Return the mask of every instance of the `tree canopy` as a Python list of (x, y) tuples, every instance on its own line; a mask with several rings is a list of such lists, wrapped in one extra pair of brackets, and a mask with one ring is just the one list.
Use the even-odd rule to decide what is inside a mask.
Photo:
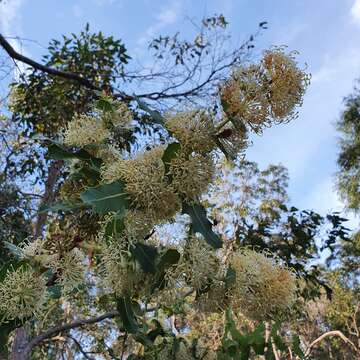
[[(11, 82), (1, 127), (2, 138), (0, 202), (1, 206), (0, 253), (0, 353), (12, 359), (256, 359), (355, 358), (359, 355), (358, 236), (349, 234), (345, 218), (336, 213), (322, 215), (310, 210), (301, 210), (291, 204), (287, 196), (288, 172), (282, 165), (271, 165), (263, 170), (245, 158), (250, 134), (260, 136), (267, 128), (295, 120), (311, 78), (297, 61), (297, 53), (284, 47), (269, 47), (256, 59), (251, 52), (258, 34), (266, 28), (266, 22), (259, 23), (259, 30), (240, 46), (220, 51), (217, 44), (228, 41), (227, 22), (222, 14), (202, 19), (192, 42), (178, 35), (157, 37), (150, 42), (149, 49), (155, 60), (153, 69), (134, 67), (123, 42), (101, 32), (92, 33), (88, 24), (82, 32), (51, 41), (41, 63), (16, 52), (0, 33), (0, 43), (7, 56), (30, 67)], [(356, 98), (347, 99), (345, 114), (339, 122), (339, 129), (345, 133), (338, 164), (343, 168), (339, 185), (351, 208), (357, 208), (355, 179), (348, 181), (356, 172)]]

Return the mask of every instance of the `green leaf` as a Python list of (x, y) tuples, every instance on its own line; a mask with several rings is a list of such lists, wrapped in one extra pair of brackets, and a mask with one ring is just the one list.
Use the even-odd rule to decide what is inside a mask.
[(95, 107), (99, 110), (103, 111), (104, 112), (113, 112), (115, 111), (114, 106), (110, 98), (102, 96), (102, 97), (98, 99), (95, 103)]
[(238, 346), (237, 342), (231, 339), (225, 339), (222, 342), (222, 346), (224, 351), (230, 355), (235, 356), (238, 352)]
[(305, 356), (304, 352), (301, 350), (300, 345), (300, 339), (297, 335), (293, 337), (292, 343), (292, 347), (294, 354), (298, 356), (301, 359), (303, 359)]
[(163, 270), (164, 270), (168, 267), (177, 263), (179, 263), (178, 262), (180, 258), (180, 253), (175, 249), (167, 249), (165, 253), (160, 256), (160, 259), (157, 265), (157, 268), (162, 271)]
[(238, 342), (241, 341), (241, 335), (239, 331), (237, 330), (236, 325), (234, 321), (232, 316), (232, 312), (230, 308), (229, 307), (226, 311), (226, 317), (225, 332), (225, 336), (230, 333), (231, 336), (233, 340), (238, 341)]
[(54, 299), (60, 299), (62, 294), (61, 289), (61, 285), (57, 285), (59, 284), (55, 285), (49, 286), (48, 285), (47, 290), (49, 293), (51, 298)]
[(130, 250), (135, 259), (138, 261), (142, 269), (145, 273), (150, 273), (154, 274), (156, 272), (155, 263), (156, 258), (158, 254), (157, 250), (155, 247), (147, 245), (140, 243), (136, 243), (136, 244), (132, 246)]
[(139, 99), (139, 98), (135, 96), (135, 100), (137, 101), (139, 108), (146, 112), (147, 113), (151, 116), (155, 123), (164, 124), (165, 120), (159, 112), (155, 110), (150, 109), (148, 105), (144, 102)]
[(39, 211), (39, 213), (54, 212), (70, 212), (77, 209), (86, 208), (87, 206), (83, 203), (77, 203), (63, 202), (59, 202), (50, 205), (40, 206)]
[(246, 128), (243, 122), (240, 118), (230, 116), (228, 113), (229, 105), (226, 101), (222, 99), (221, 102), (221, 104), (225, 113), (226, 113), (230, 121), (234, 126), (236, 130), (243, 132), (246, 132)]
[(118, 212), (113, 216), (112, 220), (107, 223), (105, 229), (105, 236), (108, 237), (115, 237), (123, 232), (124, 228), (125, 228), (124, 223), (124, 212)]
[(158, 320), (154, 319), (152, 319), (151, 324), (156, 327), (155, 328), (147, 333), (147, 337), (152, 343), (156, 340), (157, 336), (164, 336), (165, 334), (165, 332), (161, 324)]
[(225, 285), (226, 289), (230, 288), (235, 282), (236, 280), (236, 273), (234, 269), (230, 267), (227, 270), (225, 277)]
[(270, 335), (277, 348), (281, 351), (285, 351), (287, 350), (287, 346), (286, 345), (283, 341), (281, 337), (278, 335), (278, 331), (279, 331), (281, 326), (280, 322), (276, 322), (272, 327), (271, 333)]
[(170, 164), (172, 159), (175, 158), (181, 149), (181, 147), (180, 143), (176, 142), (169, 144), (165, 150), (162, 157), (162, 160), (164, 164), (165, 169), (165, 173), (166, 175), (169, 171)]
[(160, 290), (164, 288), (166, 284), (165, 277), (165, 272), (168, 267), (178, 262), (180, 258), (180, 253), (175, 249), (167, 249), (165, 253), (160, 256), (158, 262), (156, 266), (157, 270), (157, 275), (152, 287), (152, 292), (156, 289)]
[(133, 311), (131, 299), (128, 297), (122, 297), (118, 299), (117, 300), (117, 309), (118, 311), (124, 327), (126, 331), (133, 334), (137, 332), (139, 327), (134, 313)]
[(70, 179), (75, 180), (79, 180), (83, 179), (87, 180), (91, 179), (92, 180), (96, 183), (100, 182), (101, 176), (99, 169), (87, 165), (87, 164), (83, 164), (85, 165), (83, 166), (77, 170), (71, 173), (70, 178)]
[(90, 188), (80, 194), (81, 199), (86, 203), (94, 207), (94, 211), (100, 214), (105, 214), (109, 212), (115, 212), (122, 213), (126, 210), (127, 204), (127, 200), (126, 195), (124, 192), (124, 183), (121, 181), (117, 181), (110, 184), (101, 185), (96, 187)]
[(56, 141), (52, 140), (46, 140), (52, 142), (48, 146), (48, 150), (46, 156), (48, 158), (59, 160), (79, 159), (80, 160), (85, 161), (90, 164), (92, 169), (99, 171), (102, 164), (102, 160), (98, 158), (94, 157), (89, 153), (83, 149), (74, 151), (70, 150), (66, 148), (60, 143)]
[(72, 159), (76, 158), (82, 160), (88, 160), (92, 158), (92, 157), (89, 153), (84, 150), (72, 151), (68, 149), (67, 149), (61, 144), (57, 142), (54, 141), (48, 146), (47, 157), (57, 160), (63, 160)]
[(257, 355), (263, 355), (266, 344), (265, 337), (265, 324), (261, 324), (256, 327), (256, 328), (250, 335), (249, 333), (248, 340), (249, 344), (254, 350)]
[(187, 214), (190, 216), (192, 223), (192, 229), (197, 232), (203, 235), (205, 239), (212, 247), (217, 248), (222, 248), (222, 242), (219, 236), (213, 232), (211, 222), (207, 219), (206, 212), (205, 208), (201, 205), (197, 204), (189, 204), (183, 203), (182, 214)]
[(9, 242), (5, 241), (3, 241), (3, 243), (6, 249), (18, 260), (22, 259), (23, 257), (23, 253), (22, 249), (15, 245)]

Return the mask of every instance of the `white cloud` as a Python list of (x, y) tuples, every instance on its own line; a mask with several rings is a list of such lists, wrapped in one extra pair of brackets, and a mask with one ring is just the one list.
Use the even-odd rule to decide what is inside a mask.
[(352, 83), (353, 79), (359, 74), (360, 70), (360, 48), (353, 47), (345, 52), (346, 53), (342, 52), (336, 56), (330, 55), (330, 54), (326, 56), (322, 65), (317, 71), (313, 73), (311, 81), (312, 85), (320, 85), (320, 83), (325, 86), (328, 82), (333, 84), (341, 78), (341, 83), (347, 86)]
[(353, 21), (360, 24), (360, 0), (355, 0), (353, 5), (351, 9), (351, 14)]
[(182, 9), (182, 5), (180, 0), (174, 0), (170, 5), (161, 9), (159, 13), (156, 17), (155, 23), (147, 28), (143, 34), (138, 40), (137, 43), (139, 46), (143, 46), (147, 44), (160, 30), (167, 26), (175, 23), (178, 19)]
[[(9, 0), (11, 1), (0, 2), (0, 32), (5, 36), (20, 36), (22, 32), (22, 27), (21, 25), (22, 21), (21, 8), (26, 0)], [(17, 38), (8, 39), (9, 41), (16, 51), (28, 55), (22, 48), (21, 42)], [(25, 66), (21, 63), (18, 62), (18, 68), (21, 72), (25, 72)], [(17, 76), (17, 69), (15, 69), (15, 76)]]
[(24, 2), (24, 0), (10, 0), (12, 1), (0, 2), (0, 31), (5, 35), (12, 35), (10, 36), (18, 35), (17, 33), (21, 31), (21, 16), (20, 9)]

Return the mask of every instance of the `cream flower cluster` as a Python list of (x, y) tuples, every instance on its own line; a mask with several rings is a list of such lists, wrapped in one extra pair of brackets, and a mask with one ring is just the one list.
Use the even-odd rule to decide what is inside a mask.
[(68, 124), (66, 129), (64, 133), (64, 144), (70, 146), (78, 146), (80, 147), (93, 144), (97, 144), (101, 143), (110, 136), (110, 132), (104, 123), (96, 117), (81, 114), (74, 117), (72, 121)]
[(134, 208), (141, 212), (147, 214), (155, 223), (171, 217), (180, 209), (181, 202), (174, 189), (166, 180), (164, 164), (162, 160), (163, 151), (163, 147), (157, 147), (139, 155), (133, 159), (126, 160), (118, 159), (118, 161), (108, 164), (103, 169), (102, 176), (105, 182), (112, 182), (121, 178), (125, 183), (125, 190), (129, 197)]
[(143, 296), (150, 294), (150, 283), (148, 277), (149, 275), (144, 273), (139, 266), (139, 264), (130, 257), (128, 252), (121, 242), (111, 242), (111, 243), (104, 245), (102, 249), (102, 261), (100, 265), (100, 273), (101, 273), (105, 290), (113, 292), (119, 297), (126, 296), (132, 296), (136, 295)]
[(269, 254), (256, 252), (249, 249), (245, 249), (233, 253), (230, 260), (230, 266), (235, 270), (236, 276), (235, 282), (229, 291), (230, 302), (234, 310), (239, 311), (250, 318), (259, 320), (270, 319), (274, 319), (284, 315), (295, 302), (297, 286), (296, 277), (293, 272)]
[(212, 280), (218, 275), (220, 267), (220, 262), (214, 251), (203, 239), (193, 236), (189, 238), (189, 239), (184, 251), (183, 258), (184, 267), (183, 271), (188, 283), (193, 289), (200, 290), (204, 289), (208, 285), (210, 280)]
[(37, 240), (23, 244), (22, 249), (22, 255), (24, 259), (30, 261), (34, 266), (39, 265), (45, 268), (50, 269), (57, 274), (57, 278), (56, 283), (60, 285), (64, 294), (68, 294), (73, 290), (77, 288), (84, 283), (85, 273), (86, 268), (85, 263), (85, 257), (82, 251), (77, 248), (65, 252), (61, 254), (52, 249), (48, 250), (46, 240), (38, 239)]
[(3, 317), (0, 321), (18, 319), (23, 320), (38, 315), (41, 311), (47, 299), (46, 281), (43, 277), (30, 268), (20, 267), (21, 268), (8, 270), (4, 279), (0, 284), (0, 312)]
[(111, 137), (111, 129), (114, 127), (119, 127), (126, 128), (133, 119), (132, 113), (126, 103), (120, 102), (113, 105), (117, 108), (114, 111), (106, 112), (96, 115), (77, 114), (68, 124), (64, 132), (64, 144), (68, 146), (76, 146), (81, 147), (91, 145), (98, 145), (103, 143), (107, 139)]
[(183, 151), (203, 153), (207, 153), (213, 150), (217, 146), (214, 140), (215, 128), (210, 116), (204, 111), (184, 111), (171, 116), (169, 115), (166, 117), (165, 126), (180, 143), (181, 143)]

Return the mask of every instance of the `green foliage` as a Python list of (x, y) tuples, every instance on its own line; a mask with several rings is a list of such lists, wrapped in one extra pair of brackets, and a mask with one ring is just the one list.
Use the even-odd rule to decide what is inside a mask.
[(88, 204), (94, 207), (94, 211), (99, 214), (105, 214), (109, 212), (123, 213), (126, 210), (128, 201), (124, 192), (124, 184), (121, 180), (108, 184), (100, 185), (93, 188), (89, 188), (80, 195), (80, 196), (84, 203)]
[[(87, 144), (84, 149), (68, 148), (45, 137), (59, 138), (60, 129), (67, 125), (76, 113), (99, 115), (102, 120), (116, 113), (116, 101), (111, 98), (112, 89), (125, 77), (124, 67), (129, 58), (122, 42), (99, 33), (91, 34), (87, 25), (82, 33), (50, 42), (48, 55), (44, 57), (45, 65), (80, 74), (102, 91), (93, 91), (77, 83), (31, 70), (12, 86), (11, 108), (20, 137), (32, 140), (31, 152), (22, 148), (14, 152), (17, 163), (11, 161), (8, 175), (34, 173), (42, 181), (47, 171), (47, 158), (69, 166), (69, 174), (62, 172), (58, 182), (69, 186), (62, 201), (41, 207), (40, 212), (52, 211), (56, 221), (50, 219), (42, 255), (51, 260), (57, 256), (60, 264), (69, 252), (82, 249), (87, 251), (86, 274), (102, 280), (102, 265), (108, 260), (110, 277), (115, 274), (116, 291), (106, 284), (104, 288), (85, 282), (71, 293), (71, 310), (63, 316), (62, 288), (58, 282), (65, 273), (62, 268), (52, 268), (47, 261), (36, 265), (40, 275), (46, 278), (50, 304), (60, 309), (60, 314), (49, 310), (49, 325), (58, 324), (59, 319), (83, 316), (116, 308), (119, 313), (114, 323), (98, 324), (88, 329), (77, 329), (84, 337), (84, 343), (101, 356), (113, 358), (126, 356), (130, 359), (181, 358), (199, 358), (197, 344), (209, 334), (204, 334), (190, 342), (185, 338), (189, 328), (186, 317), (189, 308), (197, 313), (208, 312), (225, 315), (225, 329), (218, 351), (218, 358), (247, 360), (261, 354), (267, 359), (274, 359), (273, 345), (283, 357), (289, 348), (300, 358), (304, 357), (301, 339), (293, 334), (293, 323), (272, 323), (266, 340), (265, 324), (252, 322), (240, 313), (234, 315), (229, 307), (231, 293), (227, 290), (235, 283), (237, 272), (227, 264), (231, 252), (243, 247), (269, 251), (281, 259), (307, 282), (301, 295), (306, 301), (322, 294), (318, 284), (322, 284), (330, 295), (331, 290), (325, 282), (323, 268), (309, 265), (319, 258), (320, 250), (330, 250), (330, 254), (339, 254), (348, 261), (347, 270), (356, 267), (357, 252), (351, 250), (347, 235), (348, 230), (343, 224), (346, 220), (336, 213), (323, 217), (312, 211), (303, 211), (288, 205), (286, 189), (288, 178), (286, 169), (274, 165), (261, 172), (254, 163), (234, 160), (232, 171), (226, 176), (233, 181), (229, 200), (222, 196), (220, 186), (213, 186), (212, 190), (224, 203), (213, 204), (210, 196), (201, 202), (183, 202), (182, 213), (190, 216), (189, 236), (184, 243), (198, 233), (217, 251), (201, 253), (202, 249), (194, 250), (200, 261), (195, 256), (188, 262), (185, 245), (177, 249), (162, 245), (153, 246), (150, 229), (172, 218), (180, 208), (179, 189), (169, 191), (151, 214), (146, 212), (153, 205), (146, 202), (137, 207), (127, 199), (124, 181), (104, 183), (100, 175), (103, 167), (118, 157), (117, 151), (126, 148), (130, 153), (148, 145), (140, 140), (130, 149), (130, 144), (136, 131), (141, 128), (157, 138), (150, 145), (169, 142), (173, 134), (165, 129), (163, 114), (137, 97), (130, 105), (138, 123), (135, 129), (117, 129), (108, 119), (116, 137), (104, 137), (101, 148)], [(223, 15), (203, 19), (203, 32), (192, 43), (180, 41), (177, 37), (158, 37), (149, 46), (160, 60), (164, 51), (169, 50), (177, 66), (183, 68), (192, 62), (199, 62), (203, 53), (210, 54), (211, 44), (202, 37), (211, 28), (225, 29), (227, 23)], [(250, 128), (241, 117), (226, 117), (205, 140), (217, 141), (218, 148), (228, 155), (225, 144), (233, 146), (238, 154), (246, 142), (246, 133)], [(15, 195), (6, 203), (6, 211), (0, 210), (10, 231), (1, 235), (4, 244), (9, 233), (15, 239), (5, 244), (13, 256), (19, 255), (18, 242), (26, 236), (28, 222), (26, 216), (18, 212), (12, 213), (11, 200), (16, 210), (22, 206)], [(352, 288), (335, 285), (333, 302), (324, 323), (344, 328), (354, 302)], [(170, 162), (180, 154), (181, 144), (175, 141), (167, 145), (162, 157), (166, 177), (164, 183), (171, 189)], [(357, 166), (358, 150), (351, 145), (338, 162), (350, 173)], [(167, 199), (167, 194), (175, 195), (179, 205), (159, 220), (156, 216)], [(359, 112), (352, 102), (350, 113), (343, 128), (351, 137)], [(6, 323), (0, 329), (0, 345), (5, 346), (8, 335), (19, 323)], [(346, 179), (343, 186), (355, 193), (359, 180), (356, 176), (350, 182)], [(126, 228), (133, 210), (138, 212), (133, 232)], [(230, 106), (223, 99), (221, 112), (216, 112), (217, 103), (209, 112), (216, 111), (212, 121)], [(97, 158), (108, 144), (115, 151), (104, 154), (104, 160)], [(44, 356), (57, 358), (52, 349), (58, 344), (51, 344)], [(155, 90), (145, 101), (157, 101), (160, 95)], [(143, 344), (143, 356), (130, 353)], [(31, 324), (32, 330), (43, 330), (35, 319)], [(160, 160), (160, 176), (154, 179), (163, 184), (162, 165)], [(24, 225), (15, 238), (14, 227)], [(154, 180), (154, 202), (159, 188)], [(102, 234), (109, 248), (100, 243)], [(236, 68), (237, 57), (228, 69)], [(220, 173), (220, 185), (227, 178)], [(3, 268), (0, 272), (0, 283), (5, 272)], [(73, 352), (75, 357), (80, 354), (77, 347)], [(45, 142), (48, 146), (46, 155), (43, 146)], [(106, 254), (105, 249), (111, 249), (114, 253)], [(243, 321), (240, 327), (234, 319)], [(286, 337), (281, 325), (286, 325)], [(170, 329), (169, 320), (175, 320)], [(148, 186), (147, 194), (153, 189)], [(26, 153), (24, 158), (16, 157)]]
[(108, 238), (112, 238), (112, 237), (116, 239), (122, 233), (124, 229), (123, 212), (121, 211), (116, 213), (106, 225), (105, 230), (105, 237)]
[[(28, 72), (16, 82), (12, 86), (10, 109), (14, 113), (13, 120), (18, 125), (19, 136), (26, 138), (32, 138), (39, 133), (52, 138), (71, 120), (75, 113), (90, 113), (93, 103), (100, 95), (76, 82), (49, 75), (30, 68)], [(79, 35), (73, 34), (69, 37), (63, 36), (61, 41), (53, 39), (50, 43), (48, 49), (49, 53), (43, 57), (45, 66), (53, 67), (58, 70), (80, 74), (84, 75), (89, 82), (111, 93), (112, 86), (120, 80), (124, 73), (124, 67), (130, 59), (121, 40), (117, 40), (110, 36), (105, 36), (102, 32), (92, 33), (88, 24), (85, 28)], [(42, 161), (41, 150), (38, 146), (28, 147), (21, 147), (14, 152), (13, 156), (26, 153), (27, 155), (21, 163), (18, 158), (8, 169), (9, 174), (18, 174), (23, 175), (28, 172), (37, 174), (39, 168), (46, 173), (46, 169)]]
[(180, 150), (181, 150), (181, 146), (179, 143), (175, 142), (170, 144), (166, 147), (166, 148), (162, 157), (162, 160), (164, 164), (165, 170), (165, 174), (168, 174), (169, 169), (171, 160), (176, 157)]
[(222, 242), (220, 238), (212, 229), (212, 223), (207, 219), (206, 211), (204, 207), (198, 204), (188, 204), (184, 203), (183, 205), (182, 212), (189, 215), (191, 219), (192, 223), (192, 229), (195, 233), (199, 233), (204, 236), (205, 240), (214, 248), (219, 248), (222, 246)]
[(130, 333), (135, 333), (137, 332), (139, 328), (139, 324), (137, 322), (134, 311), (133, 312), (133, 307), (131, 299), (127, 297), (124, 297), (117, 299), (117, 309), (120, 315), (121, 320), (125, 330), (126, 331)]
[(142, 270), (146, 273), (155, 273), (156, 271), (155, 262), (156, 256), (157, 258), (158, 253), (157, 249), (155, 247), (144, 244), (138, 242), (131, 246), (130, 250), (135, 259), (140, 263)]
[(143, 110), (146, 113), (150, 115), (153, 121), (154, 122), (162, 125), (163, 123), (164, 125), (164, 117), (157, 111), (150, 108), (147, 104), (136, 97), (136, 101), (139, 107), (139, 109)]
[(14, 184), (10, 184), (3, 180), (0, 174), (0, 265), (7, 261), (8, 253), (4, 245), (5, 241), (15, 244), (19, 244), (26, 238), (31, 235), (31, 221), (29, 217), (31, 205), (31, 201), (22, 195), (19, 188)]
[(355, 211), (358, 211), (360, 204), (360, 194), (359, 190), (360, 178), (360, 140), (359, 136), (360, 130), (360, 93), (358, 88), (355, 88), (354, 93), (345, 99), (345, 108), (340, 119), (337, 121), (337, 128), (341, 135), (339, 144), (340, 146), (340, 151), (338, 157), (338, 162), (339, 170), (337, 174), (338, 186), (339, 191), (348, 208)]
[(263, 355), (265, 348), (266, 344), (265, 337), (265, 328), (264, 324), (260, 324), (254, 331), (248, 333), (242, 334), (239, 332), (234, 321), (232, 317), (232, 313), (229, 308), (226, 312), (226, 320), (225, 331), (224, 336), (222, 340), (222, 345), (218, 353), (218, 358), (223, 360), (230, 359), (248, 360), (252, 352), (258, 355)]
[[(260, 250), (269, 251), (281, 259), (308, 283), (304, 291), (304, 296), (313, 298), (319, 295), (319, 284), (325, 288), (329, 296), (331, 296), (331, 290), (322, 279), (322, 270), (317, 266), (308, 266), (309, 262), (319, 259), (321, 251), (330, 250), (327, 254), (330, 262), (340, 243), (351, 243), (348, 234), (349, 230), (345, 225), (346, 220), (337, 213), (329, 214), (325, 217), (311, 210), (301, 210), (293, 206), (288, 206), (287, 188), (288, 178), (287, 171), (281, 166), (271, 165), (267, 169), (260, 171), (255, 163), (240, 161), (218, 174), (220, 185), (213, 187), (207, 200), (211, 208), (211, 216), (224, 226), (227, 232), (235, 239), (238, 247), (250, 246)], [(212, 195), (217, 199), (216, 205), (212, 199)], [(222, 188), (226, 184), (226, 193)]]

